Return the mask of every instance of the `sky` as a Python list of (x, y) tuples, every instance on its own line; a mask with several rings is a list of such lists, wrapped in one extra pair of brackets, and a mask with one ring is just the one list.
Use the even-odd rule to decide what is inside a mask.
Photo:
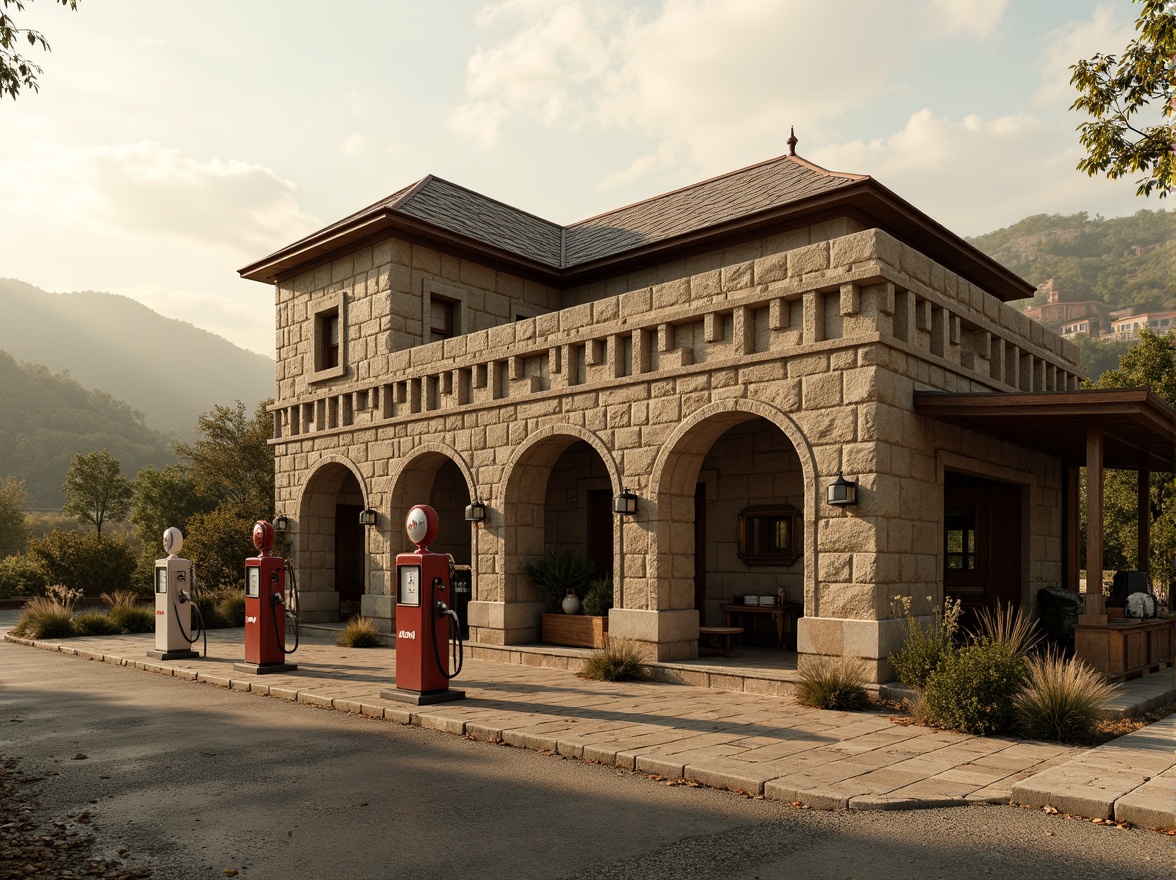
[(328, 3), (299, 0), (80, 0), (76, 13), (48, 0), (26, 0), (25, 12), (7, 10), (19, 26), (41, 31), (53, 51), (21, 50), (43, 68), (39, 89), (0, 102), (0, 273), (54, 292), (97, 290), (119, 293), (271, 357), (274, 350), (272, 287), (240, 279), (236, 270), (431, 173), (555, 222), (568, 223), (786, 153), (790, 127), (795, 127), (799, 154), (825, 168), (870, 175), (960, 235), (980, 235), (1038, 213), (1122, 215), (1169, 207), (1165, 200), (1136, 198), (1134, 179), (1090, 179), (1074, 169), (1081, 154), (1068, 67), (1098, 52), (1120, 53), (1132, 36), (1136, 10), (1128, 0), (769, 0), (344, 0)]

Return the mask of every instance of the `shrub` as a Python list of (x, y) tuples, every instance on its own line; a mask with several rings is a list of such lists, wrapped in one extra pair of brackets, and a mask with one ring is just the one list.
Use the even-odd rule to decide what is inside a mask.
[(74, 635), (72, 601), (67, 604), (56, 598), (46, 597), (37, 597), (26, 603), (22, 614), (12, 631), (16, 635), (23, 638), (42, 639), (68, 638)]
[(960, 603), (950, 597), (945, 600), (942, 612), (937, 610), (933, 621), (928, 624), (916, 620), (912, 613), (909, 598), (902, 601), (907, 637), (903, 647), (888, 656), (900, 682), (916, 690), (924, 689), (931, 675), (944, 660), (954, 652), (960, 612)]
[(593, 651), (579, 674), (583, 678), (605, 681), (635, 681), (644, 680), (647, 676), (639, 648), (635, 642), (624, 639), (608, 639), (604, 647)]
[(867, 677), (863, 664), (857, 658), (841, 657), (813, 656), (805, 655), (798, 666), (800, 681), (796, 691), (796, 699), (802, 705), (820, 709), (853, 711), (867, 708), (871, 703), (865, 686)]
[(927, 713), (932, 724), (976, 735), (985, 735), (1010, 730), (1015, 719), (1014, 698), (1024, 685), (1027, 675), (1028, 662), (1005, 644), (980, 637), (960, 650), (949, 652), (931, 674), (923, 690)]
[(973, 639), (982, 638), (1007, 645), (1016, 654), (1025, 657), (1045, 638), (1036, 622), (1032, 620), (1019, 609), (1014, 609), (1011, 604), (1003, 604), (998, 600), (995, 612), (983, 607), (978, 612), (979, 624), (978, 630), (971, 634)]
[(138, 606), (140, 599), (139, 595), (135, 592), (131, 590), (117, 590), (111, 593), (103, 593), (100, 598), (112, 610), (119, 608), (133, 608)]
[(244, 559), (257, 553), (252, 542), (252, 529), (258, 517), (234, 510), (226, 504), (208, 513), (195, 513), (189, 519), (185, 533), (184, 553), (192, 562), (200, 583), (206, 587), (243, 589)]
[(1044, 655), (1028, 659), (1028, 675), (1026, 687), (1013, 699), (1019, 728), (1029, 737), (1067, 742), (1080, 742), (1089, 740), (1099, 719), (1102, 707), (1119, 692), (1119, 688), (1109, 683), (1090, 667), (1076, 658), (1066, 659), (1061, 652), (1051, 650)]
[(89, 611), (75, 615), (72, 620), (73, 634), (79, 636), (113, 635), (121, 632), (121, 627), (109, 618), (107, 614), (97, 611)]
[(238, 589), (223, 589), (216, 605), (216, 614), (226, 627), (243, 627), (245, 623), (245, 599), (243, 587)]
[(534, 583), (542, 589), (549, 600), (557, 607), (570, 589), (580, 600), (584, 598), (589, 582), (596, 571), (594, 563), (570, 551), (566, 551), (560, 554), (554, 554), (527, 564), (526, 569), (528, 575)]
[(117, 626), (119, 631), (125, 633), (141, 633), (154, 631), (155, 625), (155, 614), (153, 609), (133, 606), (120, 606), (112, 608), (106, 616)]
[(351, 618), (347, 625), (337, 638), (336, 645), (341, 647), (364, 648), (379, 647), (382, 643), (380, 634), (374, 623), (360, 614)]
[(612, 578), (601, 578), (590, 581), (583, 600), (583, 614), (596, 616), (606, 615), (613, 606), (614, 598)]
[(45, 537), (31, 540), (29, 553), (43, 569), (50, 583), (58, 583), (79, 591), (84, 595), (98, 596), (102, 593), (129, 588), (135, 566), (135, 555), (129, 544), (115, 537), (101, 537), (94, 533), (56, 531)]
[(49, 582), (44, 570), (34, 558), (28, 555), (22, 556), (10, 556), (0, 560), (0, 598), (6, 598), (43, 595), (45, 588)]

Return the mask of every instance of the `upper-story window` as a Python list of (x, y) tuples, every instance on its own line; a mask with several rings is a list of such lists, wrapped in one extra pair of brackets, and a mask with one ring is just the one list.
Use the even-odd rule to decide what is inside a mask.
[(452, 338), (456, 333), (455, 308), (456, 304), (452, 301), (441, 298), (434, 295), (431, 299), (430, 306), (430, 341), (437, 341)]
[(309, 379), (313, 382), (342, 377), (346, 372), (346, 319), (344, 295), (340, 290), (332, 294), (316, 298), (311, 307), (312, 350), (309, 354), (312, 368)]

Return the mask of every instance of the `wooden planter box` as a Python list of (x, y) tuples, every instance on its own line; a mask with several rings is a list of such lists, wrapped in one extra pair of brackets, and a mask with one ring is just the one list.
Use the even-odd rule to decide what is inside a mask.
[(1075, 655), (1114, 681), (1144, 675), (1173, 665), (1173, 622), (1170, 618), (1129, 623), (1092, 625), (1079, 623), (1075, 631)]
[(556, 614), (541, 614), (541, 639), (543, 643), (577, 647), (599, 648), (604, 646), (608, 620), (607, 616), (572, 615), (560, 613)]

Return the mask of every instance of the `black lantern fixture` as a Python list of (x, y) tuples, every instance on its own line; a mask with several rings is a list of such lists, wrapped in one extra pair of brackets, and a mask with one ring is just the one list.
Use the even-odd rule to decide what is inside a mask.
[(623, 489), (621, 493), (613, 497), (613, 511), (616, 516), (632, 516), (637, 514), (638, 496), (631, 492), (627, 489)]
[(359, 524), (366, 526), (372, 526), (376, 525), (378, 515), (376, 510), (369, 508), (362, 510), (359, 514)]
[(829, 505), (843, 507), (857, 505), (857, 482), (846, 480), (843, 475), (839, 474), (837, 480), (829, 485), (826, 492), (826, 500)]
[(476, 498), (465, 508), (464, 515), (465, 522), (480, 523), (485, 521), (487, 509), (486, 505)]
[(275, 532), (282, 533), (288, 532), (290, 528), (290, 520), (285, 514), (278, 514), (274, 519), (272, 524)]

